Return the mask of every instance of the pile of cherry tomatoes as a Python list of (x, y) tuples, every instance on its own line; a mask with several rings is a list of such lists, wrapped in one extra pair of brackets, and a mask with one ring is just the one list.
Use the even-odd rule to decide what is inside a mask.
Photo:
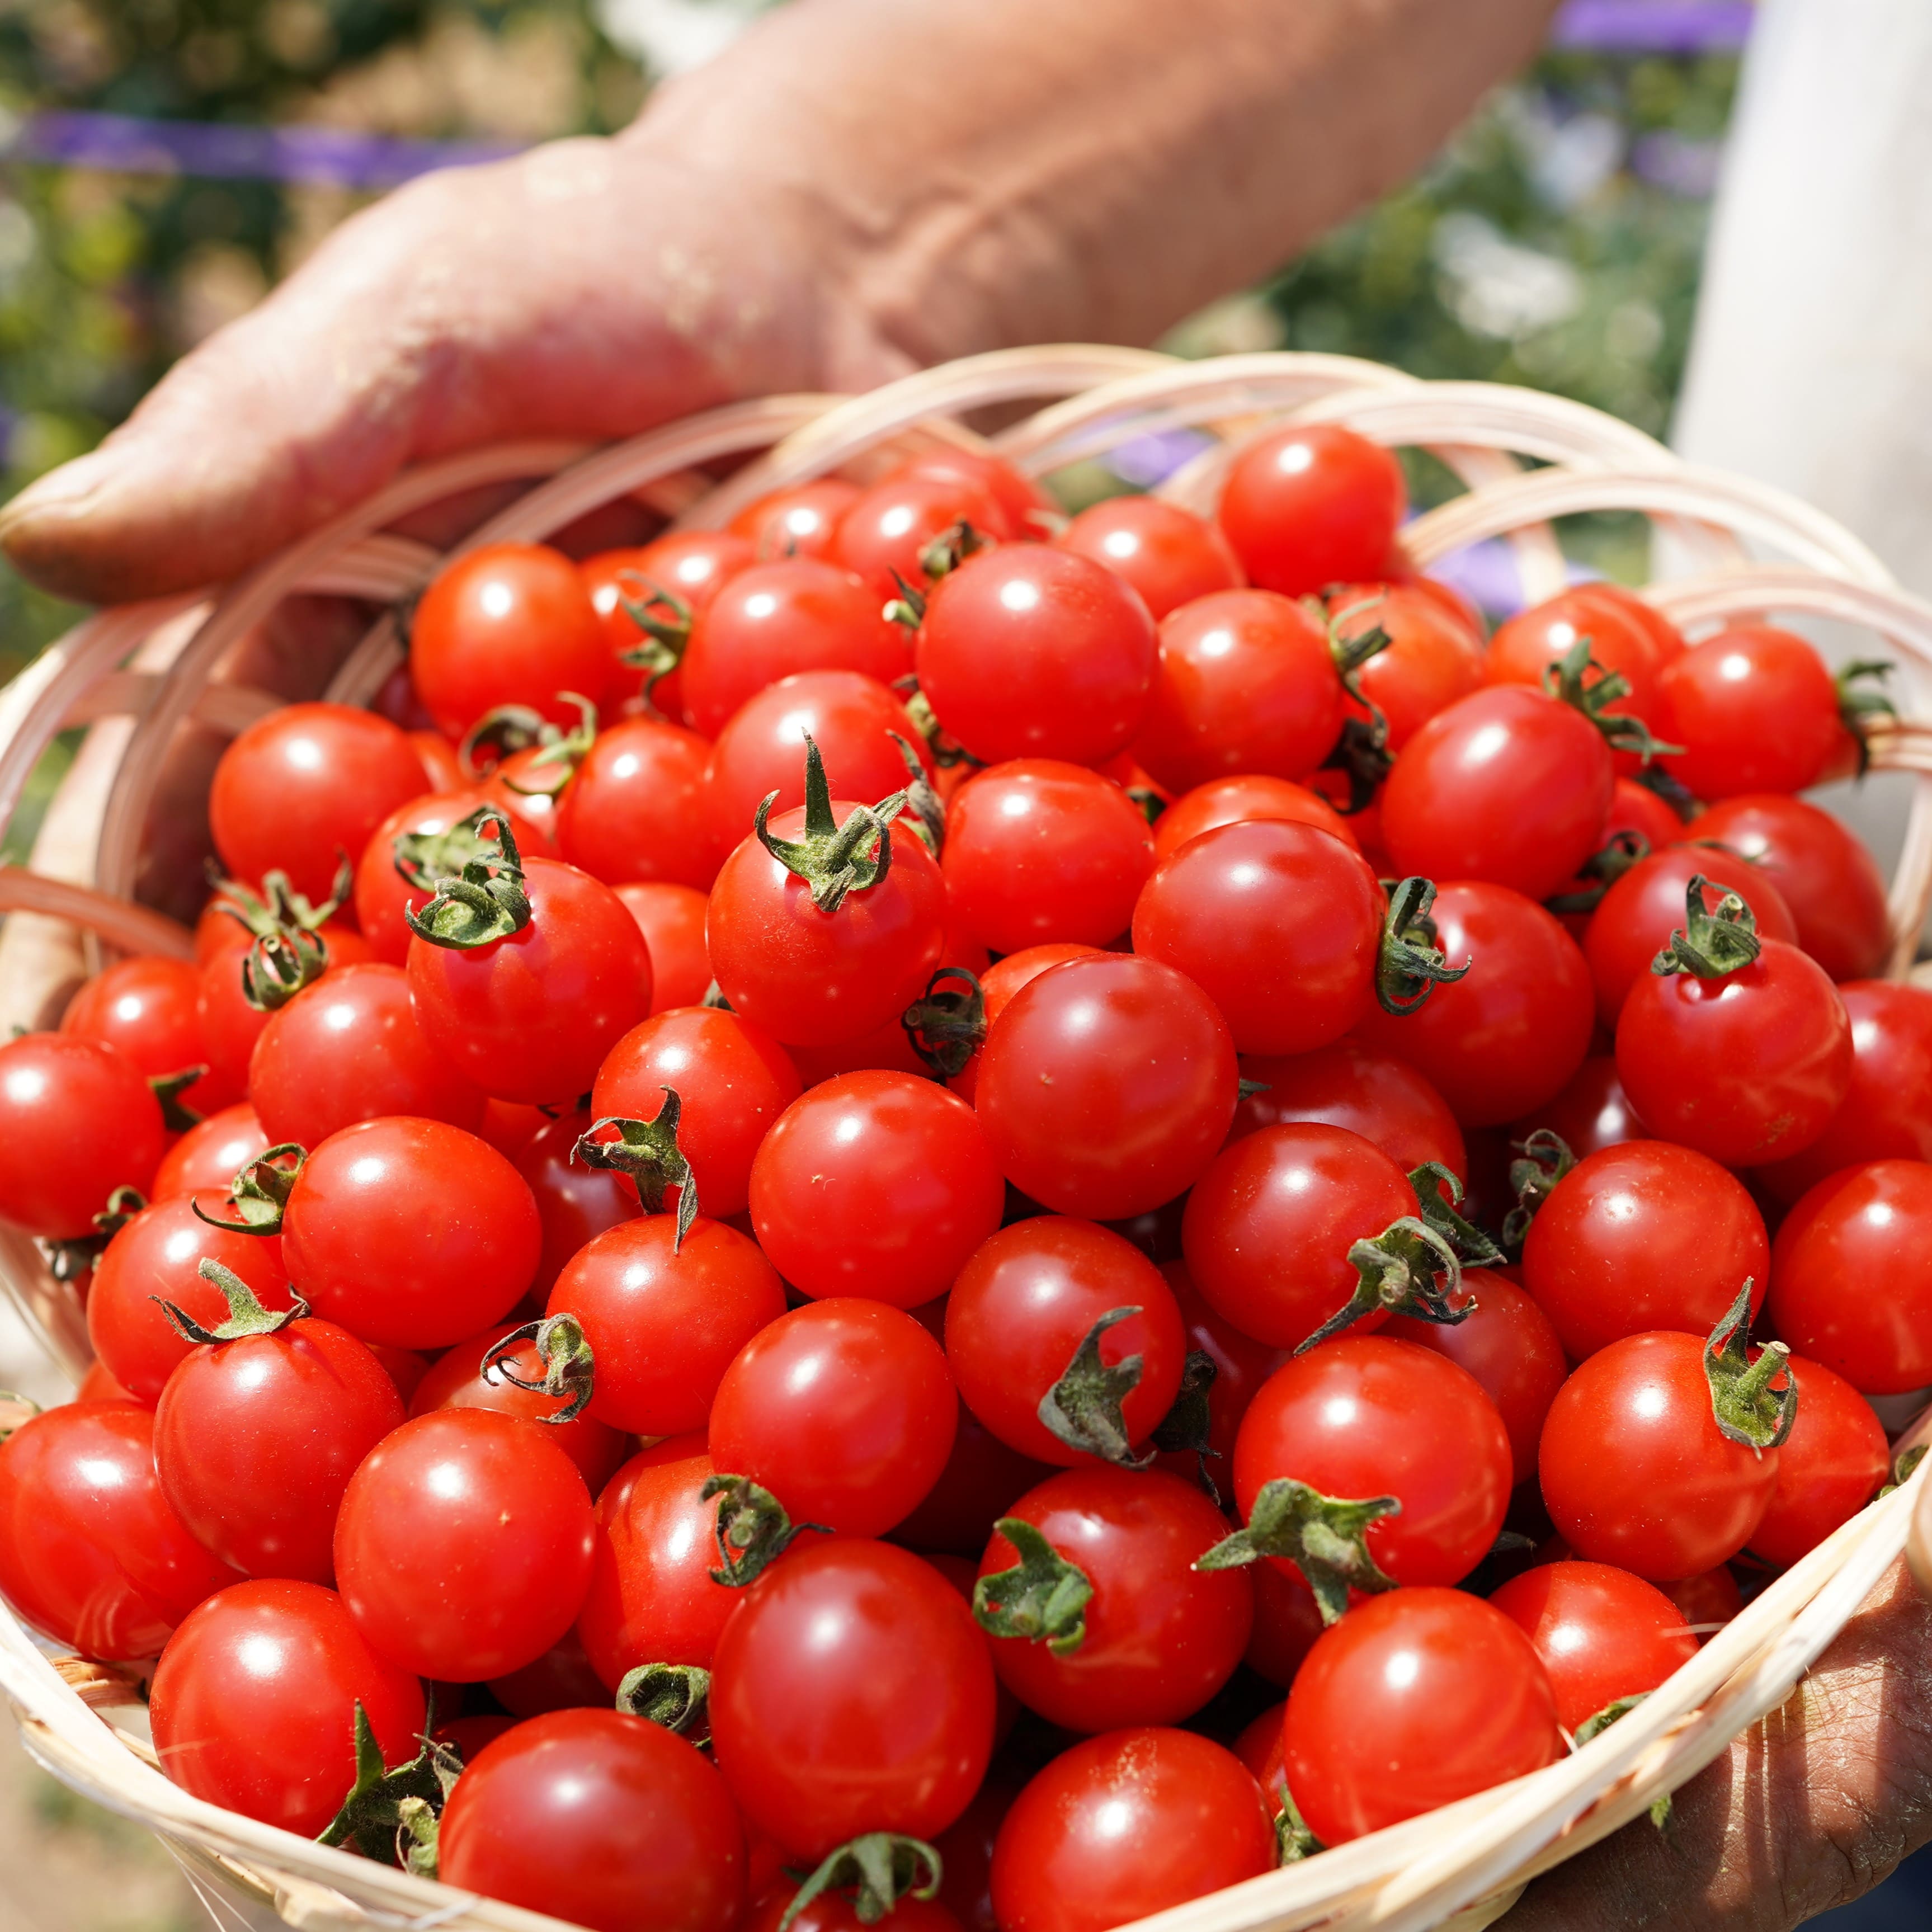
[(1879, 666), (1833, 676), (1804, 639), (1760, 622), (1690, 642), (1632, 593), (1586, 584), (1497, 628), (1403, 560), (1398, 463), (1342, 428), (1268, 434), (1233, 461), (1215, 520), (1126, 497), (1065, 518), (1003, 462), (956, 451), (766, 498), (731, 526), (588, 556), (503, 544), (459, 556), (402, 616), (409, 661), (374, 711), (295, 704), (243, 730), (219, 762), (208, 808), (220, 879), (187, 958), (121, 958), (76, 992), (58, 1027), (0, 1046), (0, 1207), (82, 1298), (97, 1362), (76, 1402), (22, 1421), (0, 1447), (0, 1589), (49, 1640), (135, 1669), (164, 1772), (210, 1802), (602, 1932), (842, 1932), (889, 1911), (904, 1932), (1100, 1932), (1538, 1769), (1627, 1712), (1768, 1577), (1826, 1540), (1892, 1473), (1874, 1398), (1932, 1384), (1932, 994), (1889, 980), (1886, 895), (1869, 854), (1802, 790), (1858, 769), (1884, 708)]

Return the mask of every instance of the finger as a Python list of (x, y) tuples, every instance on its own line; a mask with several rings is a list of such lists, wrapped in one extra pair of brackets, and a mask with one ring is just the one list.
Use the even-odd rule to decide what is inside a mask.
[(1665, 1829), (1641, 1820), (1535, 1882), (1501, 1924), (1506, 1932), (1628, 1932), (1630, 1927), (1696, 1927), (1699, 1932), (1779, 1932), (1863, 1894), (1932, 1834), (1932, 1611), (1899, 1563), (1780, 1709), (1734, 1742), (1729, 1752), (1678, 1792)]

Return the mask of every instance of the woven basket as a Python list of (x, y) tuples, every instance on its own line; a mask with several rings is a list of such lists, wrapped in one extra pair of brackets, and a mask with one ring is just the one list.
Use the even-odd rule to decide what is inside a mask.
[[(1645, 593), (1683, 626), (1770, 612), (1840, 620), (1874, 634), (1899, 661), (1902, 724), (1876, 741), (1875, 763), (1916, 772), (1903, 854), (1891, 892), (1894, 976), (1909, 971), (1932, 887), (1932, 737), (1912, 720), (1932, 720), (1932, 608), (1900, 591), (1865, 547), (1821, 514), (1765, 486), (1685, 465), (1631, 427), (1570, 401), (1492, 385), (1424, 382), (1354, 358), (1280, 352), (1187, 363), (1140, 351), (1072, 344), (992, 353), (920, 374), (863, 396), (784, 395), (728, 406), (607, 448), (538, 441), (470, 452), (408, 472), (355, 510), (218, 591), (103, 610), (70, 632), (0, 694), (0, 825), (12, 818), (35, 764), (58, 731), (90, 727), (38, 836), (32, 868), (0, 870), (0, 1024), (46, 1024), (50, 1003), (109, 950), (191, 953), (190, 932), (132, 901), (142, 839), (170, 751), (187, 721), (231, 735), (282, 700), (214, 674), (286, 598), (306, 593), (394, 604), (429, 580), (444, 556), (392, 530), (402, 520), (464, 492), (513, 485), (524, 492), (458, 545), (544, 539), (594, 508), (629, 495), (691, 528), (717, 526), (762, 494), (837, 470), (862, 480), (924, 445), (980, 443), (958, 418), (992, 407), (1036, 406), (989, 446), (1039, 475), (1154, 433), (1201, 429), (1214, 440), (1161, 486), (1163, 496), (1208, 511), (1233, 450), (1281, 418), (1340, 422), (1384, 445), (1427, 447), (1468, 487), (1406, 530), (1408, 553), (1424, 567), (1481, 539), (1507, 538), (1532, 599), (1562, 588), (1565, 564), (1549, 520), (1594, 510), (1636, 511), (1654, 520), (1687, 572)], [(1474, 1932), (1506, 1911), (1527, 1880), (1640, 1816), (1779, 1704), (1910, 1543), (1918, 1573), (1932, 1578), (1916, 1514), (1924, 1468), (1778, 1579), (1640, 1707), (1564, 1762), (1514, 1783), (1147, 1920), (1135, 1932), (1290, 1932), (1310, 1926), (1407, 1932), (1449, 1924)], [(483, 1928), (534, 1932), (559, 1922), (331, 1850), (197, 1801), (159, 1774), (133, 1677), (50, 1651), (0, 1609), (0, 1678), (34, 1757), (73, 1789), (155, 1831), (224, 1925)], [(81, 1314), (26, 1235), (0, 1225), (0, 1282), (75, 1379), (89, 1358)], [(400, 660), (394, 623), (384, 616), (343, 659), (327, 695), (365, 705)], [(699, 465), (749, 456), (727, 482), (715, 485)]]

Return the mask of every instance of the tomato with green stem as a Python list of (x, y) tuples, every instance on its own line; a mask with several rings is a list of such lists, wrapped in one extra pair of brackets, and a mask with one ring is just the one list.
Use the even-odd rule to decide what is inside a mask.
[(760, 497), (735, 514), (728, 526), (730, 533), (752, 542), (759, 562), (795, 556), (822, 558), (829, 550), (839, 518), (862, 493), (857, 485), (838, 477), (826, 476)]
[(975, 478), (923, 472), (908, 464), (895, 470), (863, 493), (840, 517), (832, 536), (828, 559), (859, 577), (884, 603), (898, 596), (902, 584), (922, 591), (930, 579), (924, 562), (930, 545), (941, 543), (963, 523), (982, 542), (1004, 542), (1020, 535), (994, 494)]
[[(62, 1015), (58, 1030), (111, 1046), (128, 1058), (150, 1081), (182, 1073), (206, 1062), (197, 1010), (201, 971), (193, 962), (155, 956), (139, 956), (115, 962), (82, 984)], [(204, 1117), (239, 1100), (241, 1090), (216, 1079), (210, 1070), (184, 1090), (182, 1098)]]
[[(580, 561), (577, 568), (602, 626), (613, 663), (607, 689), (614, 705), (646, 698), (653, 711), (672, 721), (682, 716), (681, 679), (676, 666), (696, 613), (705, 608), (729, 579), (758, 560), (750, 541), (730, 531), (671, 531), (640, 547), (601, 552)], [(664, 634), (647, 634), (633, 610), (640, 610)]]
[(155, 1201), (209, 1189), (226, 1191), (234, 1175), (271, 1145), (252, 1108), (244, 1101), (212, 1114), (173, 1142), (156, 1170), (153, 1191)]
[[(1498, 628), (1483, 655), (1483, 679), (1489, 685), (1515, 684), (1544, 690), (1577, 645), (1587, 640), (1590, 662), (1601, 676), (1618, 675), (1628, 688), (1603, 706), (1606, 716), (1635, 718), (1653, 722), (1660, 736), (1669, 737), (1668, 708), (1661, 698), (1662, 656), (1650, 629), (1636, 615), (1602, 595), (1598, 585), (1577, 585), (1505, 622)], [(1618, 760), (1620, 769), (1635, 769), (1635, 762), (1627, 752)]]
[(514, 1166), (531, 1190), (542, 1232), (538, 1263), (528, 1291), (532, 1298), (546, 1299), (563, 1268), (596, 1237), (637, 1216), (640, 1208), (635, 1186), (620, 1172), (589, 1166), (577, 1153), (578, 1143), (594, 1124), (590, 1112), (580, 1108), (546, 1121), (514, 1157)]
[(1346, 715), (1367, 725), (1379, 712), (1386, 751), (1399, 754), (1428, 719), (1479, 688), (1484, 682), (1484, 658), (1479, 634), (1428, 592), (1398, 584), (1370, 582), (1329, 590), (1324, 599), (1336, 637), (1345, 645), (1358, 643), (1378, 630), (1388, 641), (1355, 669)]
[(1796, 1563), (1868, 1504), (1887, 1478), (1892, 1462), (1885, 1429), (1870, 1405), (1849, 1382), (1820, 1364), (1792, 1356), (1789, 1371), (1800, 1393), (1798, 1416), (1778, 1454), (1778, 1480), (1769, 1504), (1750, 1539), (1751, 1552), (1780, 1568)]

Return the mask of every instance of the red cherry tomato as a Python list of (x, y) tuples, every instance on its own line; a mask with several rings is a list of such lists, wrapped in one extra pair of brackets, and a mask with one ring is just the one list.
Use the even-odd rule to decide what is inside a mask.
[(541, 1226), (530, 1190), (507, 1159), (477, 1138), (441, 1123), (404, 1118), (362, 1122), (332, 1136), (310, 1154), (286, 1202), (281, 1244), (291, 1280), (317, 1316), (336, 1322), (364, 1340), (414, 1348), (442, 1348), (503, 1317), (528, 1288), (540, 1254)]
[[(1079, 942), (1058, 942), (1024, 948), (1004, 956), (979, 974), (984, 1021), (987, 1028), (1022, 988), (1049, 968), (1068, 959), (1096, 954), (1102, 949)], [(979, 1055), (976, 1050), (959, 1073), (949, 1078), (948, 1085), (970, 1104), (976, 1096)]]
[(562, 726), (576, 722), (577, 710), (560, 693), (574, 691), (602, 707), (614, 670), (602, 622), (575, 566), (560, 551), (539, 544), (500, 543), (467, 551), (439, 573), (418, 602), (410, 628), (410, 670), (422, 701), (446, 736), (459, 740), (486, 712), (507, 705), (523, 706)]
[(153, 1655), (199, 1603), (236, 1580), (235, 1574), (196, 1540), (166, 1501), (154, 1471), (153, 1414), (136, 1404), (82, 1400), (30, 1418), (0, 1442), (0, 1588), (15, 1610), (46, 1635), (92, 1658), (134, 1659)]
[(876, 1070), (845, 1075), (820, 1084), (790, 1106), (761, 1143), (751, 1172), (751, 1212), (760, 1246), (788, 1283), (808, 1296), (860, 1294), (908, 1309), (944, 1293), (975, 1249), (999, 1226), (1006, 1196), (1004, 1182), (973, 1108), (928, 1080)]
[(1344, 1335), (1284, 1364), (1256, 1394), (1237, 1438), (1233, 1470), (1234, 1493), (1245, 1520), (1264, 1484), (1280, 1479), (1298, 1480), (1328, 1496), (1349, 1499), (1394, 1495), (1402, 1508), (1369, 1525), (1365, 1538), (1370, 1556), (1398, 1584), (1452, 1584), (1468, 1574), (1494, 1544), (1508, 1503), (1512, 1469), (1510, 1441), (1498, 1411), (1474, 1378), (1444, 1355), (1378, 1335)]
[(209, 1188), (225, 1191), (237, 1172), (262, 1153), (271, 1144), (251, 1107), (244, 1102), (212, 1114), (176, 1141), (163, 1158), (154, 1178), (154, 1197), (158, 1201)]
[(567, 862), (611, 886), (636, 880), (666, 880), (699, 889), (709, 888), (720, 855), (734, 842), (714, 838), (704, 792), (709, 747), (695, 733), (655, 718), (628, 718), (599, 733), (561, 796), (556, 826), (559, 851)]
[(1594, 1054), (1585, 1060), (1562, 1092), (1519, 1119), (1508, 1131), (1510, 1141), (1522, 1141), (1540, 1128), (1557, 1133), (1579, 1159), (1607, 1147), (1648, 1138), (1618, 1078), (1614, 1057)]
[[(1550, 674), (1583, 638), (1588, 640), (1590, 662), (1600, 668), (1586, 674), (1588, 684), (1611, 674), (1623, 676), (1630, 689), (1604, 707), (1606, 716), (1636, 717), (1653, 724), (1659, 736), (1668, 738), (1668, 708), (1660, 700), (1660, 682), (1663, 664), (1658, 645), (1646, 625), (1632, 612), (1598, 594), (1598, 586), (1586, 585), (1573, 588), (1508, 620), (1498, 628), (1484, 655), (1484, 680), (1491, 685), (1514, 684), (1544, 689)], [(1630, 768), (1636, 761), (1626, 755), (1618, 763)]]
[(1560, 1391), (1546, 1421), (1538, 1455), (1542, 1493), (1552, 1522), (1577, 1554), (1660, 1582), (1688, 1578), (1730, 1559), (1751, 1538), (1776, 1486), (1778, 1452), (1754, 1450), (1722, 1435), (1715, 1420), (1703, 1364), (1705, 1342), (1679, 1332), (1658, 1332), (1628, 1336), (1599, 1351), (1576, 1370)]
[(885, 1544), (841, 1539), (793, 1550), (758, 1581), (724, 1629), (716, 1649), (710, 1706), (716, 1759), (748, 1822), (808, 1863), (864, 1831), (892, 1831), (929, 1839), (959, 1816), (980, 1784), (992, 1751), (995, 1684), (985, 1640), (953, 1586), (922, 1558)]
[(1321, 590), (1329, 584), (1374, 580), (1391, 551), (1406, 506), (1406, 493), (1400, 465), (1391, 452), (1336, 424), (1289, 426), (1263, 435), (1242, 448), (1229, 470), (1217, 518), (1251, 582), (1293, 597)]
[(1669, 804), (1646, 786), (1620, 775), (1616, 782), (1611, 809), (1605, 825), (1606, 839), (1620, 830), (1639, 833), (1654, 851), (1681, 841), (1684, 833), (1684, 823)]
[(1245, 775), (1209, 782), (1184, 794), (1154, 821), (1154, 832), (1156, 859), (1163, 862), (1190, 840), (1225, 824), (1279, 819), (1311, 825), (1355, 849), (1358, 843), (1348, 822), (1318, 794), (1291, 781), (1262, 775)]
[(1268, 589), (1224, 590), (1180, 606), (1163, 619), (1159, 632), (1159, 669), (1134, 746), (1134, 756), (1158, 782), (1178, 792), (1241, 773), (1300, 780), (1323, 761), (1340, 734), (1346, 699), (1322, 625), (1301, 606)]
[(586, 1110), (576, 1110), (546, 1122), (514, 1158), (518, 1170), (531, 1190), (543, 1232), (539, 1262), (529, 1292), (532, 1298), (547, 1298), (562, 1268), (595, 1237), (638, 1216), (640, 1208), (634, 1184), (619, 1172), (590, 1168), (574, 1155), (578, 1141), (591, 1126), (593, 1117)]
[(1136, 953), (1162, 961), (1194, 980), (1216, 1004), (1243, 1054), (1295, 1054), (1329, 1046), (1352, 1029), (1373, 1000), (1385, 902), (1374, 874), (1360, 856), (1324, 832), (1281, 821), (1225, 826), (1194, 839), (1158, 867), (1136, 901), (1132, 928)]
[(1371, 1006), (1357, 1031), (1370, 1049), (1407, 1060), (1439, 1091), (1465, 1129), (1505, 1122), (1538, 1108), (1564, 1090), (1586, 1055), (1594, 1022), (1594, 992), (1583, 956), (1554, 916), (1517, 892), (1495, 884), (1472, 880), (1444, 886), (1432, 909), (1443, 955), (1453, 964), (1472, 964), (1462, 980), (1436, 986), (1421, 1009), (1397, 1018)]
[(982, 538), (1002, 542), (1018, 534), (992, 491), (973, 478), (922, 473), (908, 466), (895, 471), (860, 496), (841, 516), (833, 534), (828, 558), (860, 578), (884, 602), (898, 596), (900, 583), (922, 589), (928, 582), (921, 556), (933, 541), (964, 521)]
[(950, 898), (968, 931), (993, 951), (1010, 952), (1053, 941), (1102, 945), (1126, 930), (1136, 898), (1154, 867), (1154, 842), (1143, 814), (1120, 787), (1099, 774), (1053, 760), (1028, 758), (978, 773), (956, 794), (950, 808), (942, 862)]
[(332, 1540), (344, 1490), (362, 1459), (404, 1419), (404, 1404), (388, 1372), (364, 1345), (331, 1322), (305, 1319), (276, 1332), (191, 1348), (164, 1388), (154, 1418), (154, 1460), (164, 1492), (177, 1514), (205, 1546), (244, 1575), (330, 1582), (333, 1574)]
[(146, 1409), (152, 1405), (140, 1402), (119, 1384), (98, 1360), (89, 1365), (75, 1392), (75, 1402), (132, 1402)]
[(1781, 1568), (1795, 1563), (1866, 1505), (1887, 1478), (1891, 1462), (1885, 1430), (1870, 1406), (1849, 1382), (1816, 1363), (1793, 1357), (1789, 1366), (1800, 1394), (1798, 1416), (1778, 1454), (1778, 1475), (1771, 1503), (1750, 1539), (1752, 1552)]
[(1578, 710), (1544, 694), (1510, 683), (1480, 692), (1441, 711), (1418, 731), (1398, 761), (1381, 794), (1381, 836), (1399, 871), (1430, 878), (1486, 880), (1540, 900), (1559, 890), (1598, 848), (1612, 796), (1614, 773), (1610, 751), (1600, 734)]
[(730, 532), (752, 542), (760, 562), (793, 556), (822, 557), (828, 554), (838, 520), (862, 493), (856, 484), (836, 477), (824, 477), (760, 498), (731, 519)]
[(1456, 1325), (1436, 1324), (1407, 1316), (1396, 1316), (1383, 1330), (1388, 1336), (1434, 1350), (1469, 1372), (1496, 1406), (1510, 1442), (1512, 1484), (1521, 1484), (1536, 1475), (1538, 1442), (1546, 1414), (1569, 1371), (1557, 1330), (1535, 1300), (1509, 1278), (1490, 1270), (1470, 1270), (1463, 1277), (1474, 1305), (1467, 1318)]
[(1286, 1784), (1308, 1826), (1325, 1846), (1341, 1844), (1552, 1763), (1565, 1754), (1550, 1681), (1527, 1636), (1501, 1610), (1463, 1592), (1433, 1588), (1396, 1591), (1363, 1604), (1325, 1632), (1312, 1648), (1289, 1694), (1282, 1739)]
[(652, 968), (652, 1016), (700, 1003), (710, 983), (711, 973), (704, 934), (708, 896), (690, 887), (661, 880), (620, 884), (614, 888), (644, 935)]
[(1003, 1442), (1035, 1460), (1060, 1466), (1085, 1466), (1085, 1454), (1054, 1435), (1039, 1418), (1039, 1404), (1060, 1380), (1088, 1332), (1105, 1314), (1127, 1306), (1140, 1311), (1102, 1331), (1098, 1345), (1100, 1360), (1109, 1367), (1136, 1354), (1142, 1358), (1141, 1379), (1120, 1403), (1128, 1438), (1138, 1445), (1160, 1424), (1178, 1392), (1186, 1346), (1178, 1306), (1160, 1272), (1124, 1238), (1088, 1222), (1044, 1216), (1015, 1222), (988, 1238), (959, 1274), (946, 1304), (945, 1338), (947, 1360), (965, 1404)]
[(1688, 842), (1721, 844), (1749, 863), (1778, 890), (1797, 925), (1799, 943), (1835, 981), (1873, 977), (1880, 972), (1892, 947), (1884, 880), (1870, 854), (1855, 832), (1832, 814), (1801, 800), (1772, 793), (1729, 798), (1694, 819), (1682, 835)]
[(1153, 497), (1126, 496), (1107, 499), (1081, 512), (1052, 540), (1057, 547), (1081, 554), (1119, 575), (1138, 593), (1156, 620), (1177, 607), (1216, 592), (1240, 587), (1243, 575), (1232, 549), (1218, 526), (1175, 505)]
[(440, 1681), (463, 1683), (500, 1676), (542, 1656), (573, 1624), (589, 1584), (593, 1529), (590, 1497), (577, 1466), (540, 1425), (495, 1412), (467, 1407), (440, 1410), (407, 1420), (386, 1438), (358, 1467), (344, 1496), (334, 1534), (334, 1562), (344, 1601), (373, 1649), (406, 1668)]
[(1713, 801), (1750, 793), (1792, 793), (1820, 782), (1841, 732), (1838, 690), (1832, 675), (1813, 645), (1801, 636), (1767, 624), (1734, 624), (1677, 656), (1662, 674), (1663, 734), (1684, 749), (1663, 758), (1665, 769), (1696, 797)]
[[(59, 1031), (98, 1042), (119, 1051), (149, 1080), (176, 1074), (205, 1063), (197, 1010), (201, 970), (192, 962), (157, 956), (137, 956), (116, 962), (84, 982), (68, 1006), (60, 1022)], [(239, 1093), (215, 1080), (209, 1072), (193, 1084), (182, 1096), (203, 1114), (234, 1103)]]
[(1661, 668), (1686, 650), (1686, 639), (1668, 617), (1640, 595), (1606, 579), (1574, 586), (1568, 595), (1593, 638), (1609, 622), (1618, 620), (1636, 624), (1651, 640), (1656, 664)]
[(836, 565), (801, 556), (755, 566), (731, 578), (694, 622), (680, 672), (686, 711), (690, 725), (707, 738), (715, 738), (740, 707), (766, 686), (790, 674), (831, 668), (858, 672), (888, 686), (911, 669), (910, 654), (900, 627), (884, 616), (880, 594)]
[(1243, 1078), (1261, 1084), (1261, 1090), (1247, 1094), (1238, 1104), (1232, 1135), (1238, 1138), (1264, 1127), (1300, 1122), (1320, 1123), (1348, 1130), (1378, 1145), (1405, 1173), (1432, 1160), (1464, 1179), (1470, 1171), (1463, 1136), (1450, 1108), (1425, 1078), (1405, 1061), (1371, 1052), (1352, 1040), (1345, 1040), (1314, 1052), (1278, 1058), (1244, 1055), (1240, 1064)]
[[(1215, 1365), (1215, 1374), (1208, 1393), (1207, 1473), (1219, 1492), (1228, 1488), (1233, 1450), (1240, 1424), (1257, 1390), (1285, 1359), (1282, 1351), (1252, 1340), (1218, 1314), (1195, 1288), (1184, 1262), (1177, 1259), (1160, 1263), (1161, 1273), (1174, 1294), (1182, 1317), (1188, 1350), (1206, 1353)], [(1162, 1451), (1159, 1466), (1198, 1484), (1203, 1467), (1197, 1451)]]
[(1730, 1569), (1721, 1565), (1684, 1580), (1662, 1582), (1657, 1586), (1678, 1609), (1690, 1624), (1700, 1645), (1708, 1639), (1712, 1627), (1723, 1624), (1736, 1616), (1743, 1608), (1742, 1592)]
[(645, 633), (626, 604), (644, 607), (653, 618), (676, 626), (706, 608), (725, 582), (758, 560), (752, 542), (728, 531), (670, 532), (644, 547), (601, 552), (578, 562), (578, 571), (597, 614), (614, 662), (607, 688), (613, 703), (643, 698), (648, 683), (651, 708), (670, 719), (682, 716), (681, 676), (675, 669), (652, 681), (647, 667), (624, 663), (623, 656), (644, 643)]
[(1570, 1358), (1580, 1361), (1624, 1336), (1666, 1328), (1706, 1337), (1750, 1280), (1754, 1312), (1762, 1306), (1768, 1283), (1770, 1246), (1761, 1214), (1742, 1184), (1718, 1164), (1690, 1148), (1658, 1141), (1634, 1140), (1589, 1154), (1557, 1184), (1538, 1208), (1522, 1246), (1522, 1282), (1552, 1322)]
[[(1387, 728), (1387, 749), (1399, 754), (1428, 718), (1481, 688), (1485, 662), (1479, 634), (1429, 591), (1396, 584), (1352, 584), (1328, 592), (1326, 602), (1336, 634), (1350, 642), (1377, 628), (1389, 641), (1358, 668), (1355, 680), (1365, 698), (1381, 711)], [(1371, 716), (1366, 706), (1350, 700), (1347, 713), (1366, 722)]]
[[(1275, 1347), (1294, 1347), (1304, 1342), (1349, 1300), (1359, 1276), (1347, 1253), (1354, 1242), (1378, 1236), (1397, 1220), (1417, 1215), (1416, 1196), (1403, 1169), (1378, 1148), (1348, 1130), (1316, 1122), (1264, 1127), (1228, 1144), (1203, 1174), (1189, 1197), (1182, 1227), (1183, 1246), (1192, 1280), (1210, 1306), (1244, 1334)], [(1386, 1318), (1378, 1310), (1363, 1318), (1370, 1329)]]
[(1067, 961), (1023, 988), (988, 1032), (976, 1076), (976, 1107), (1001, 1171), (1028, 1196), (1059, 1212), (1114, 1220), (1130, 1217), (1172, 1199), (1207, 1168), (1232, 1120), (1238, 1078), (1228, 1028), (1204, 994), (1182, 974), (1156, 961), (1112, 953)]
[(148, 1190), (161, 1157), (165, 1133), (160, 1105), (135, 1064), (114, 1048), (70, 1035), (31, 1032), (0, 1044), (0, 1215), (30, 1233), (49, 1240), (73, 1240), (93, 1234), (92, 1217), (118, 1185)]

